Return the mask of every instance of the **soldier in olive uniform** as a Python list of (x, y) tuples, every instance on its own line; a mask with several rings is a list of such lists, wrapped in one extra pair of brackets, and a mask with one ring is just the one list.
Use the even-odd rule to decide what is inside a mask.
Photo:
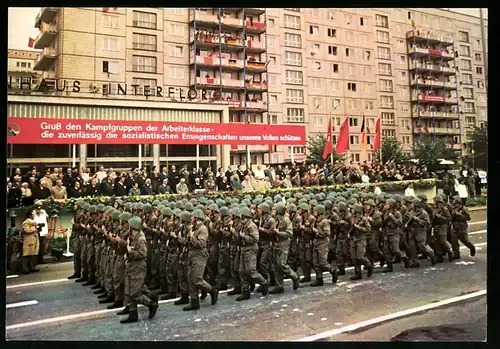
[[(168, 207), (161, 207), (162, 218), (159, 224), (158, 229), (160, 232), (160, 267), (159, 271), (160, 281), (160, 294), (167, 294), (161, 298), (164, 299), (172, 299), (176, 297), (176, 284), (175, 284), (173, 293), (169, 291), (168, 285), (168, 281), (167, 277), (168, 271), (167, 267), (168, 263), (168, 258), (170, 238), (170, 232), (172, 228), (172, 210)], [(177, 251), (174, 253), (178, 254), (178, 245), (175, 249)]]
[(434, 236), (434, 245), (435, 249), (434, 249), (436, 257), (436, 262), (439, 263), (443, 262), (443, 252), (448, 255), (448, 259), (451, 263), (453, 259), (453, 254), (452, 249), (450, 244), (447, 240), (448, 227), (451, 220), (451, 214), (444, 205), (442, 197), (436, 196), (434, 199), (436, 204), (433, 214), (432, 225)]
[(299, 253), (299, 243), (298, 241), (300, 233), (300, 224), (302, 224), (302, 216), (297, 213), (297, 206), (294, 204), (290, 204), (286, 207), (289, 214), (289, 217), (292, 223), (293, 235), (290, 240), (290, 246), (287, 263), (291, 268), (296, 273), (300, 264)]
[[(402, 197), (399, 195), (394, 195), (395, 205), (395, 209), (399, 212), (401, 213), (403, 219), (403, 223), (405, 226), (408, 221), (410, 212), (406, 206), (402, 204)], [(398, 232), (400, 232), (400, 247), (401, 251), (404, 251), (408, 256), (409, 254), (409, 235), (407, 231), (407, 229), (402, 229)], [(401, 262), (399, 261), (401, 260), (397, 259), (394, 261)]]
[(151, 263), (151, 290), (158, 290), (160, 287), (160, 266), (161, 254), (160, 250), (161, 244), (161, 233), (159, 229), (159, 226), (161, 222), (159, 218), (160, 213), (157, 207), (153, 207), (150, 223), (150, 227), (153, 232), (153, 241)]
[(216, 204), (211, 204), (208, 208), (207, 212), (209, 220), (208, 221), (207, 227), (209, 234), (208, 243), (207, 247), (209, 255), (207, 263), (207, 267), (206, 276), (208, 281), (212, 286), (216, 285), (218, 269), (219, 245), (221, 241), (221, 220), (219, 214), (219, 206)]
[(172, 234), (172, 238), (178, 241), (180, 253), (178, 259), (178, 278), (177, 276), (181, 297), (181, 298), (174, 302), (174, 305), (190, 304), (189, 296), (190, 292), (189, 285), (189, 268), (188, 270), (189, 261), (188, 257), (189, 251), (189, 234), (192, 229), (192, 220), (191, 215), (188, 211), (183, 211), (177, 213), (177, 214), (181, 221), (180, 225), (176, 228)]
[(410, 214), (407, 224), (409, 231), (409, 239), (410, 257), (413, 265), (418, 266), (417, 257), (418, 250), (422, 251), (431, 261), (432, 266), (436, 264), (434, 252), (426, 242), (428, 225), (431, 224), (429, 217), (426, 211), (422, 209), (422, 203), (418, 200), (414, 199), (413, 201), (414, 207)]
[(371, 227), (371, 231), (367, 235), (367, 256), (372, 264), (376, 261), (380, 261), (380, 266), (383, 266), (385, 263), (384, 253), (380, 250), (379, 245), (379, 239), (380, 229), (382, 225), (382, 217), (376, 206), (375, 202), (371, 199), (369, 199), (364, 202), (365, 206), (365, 211), (367, 219)]
[(259, 248), (259, 232), (256, 224), (252, 220), (252, 214), (249, 208), (242, 207), (240, 211), (242, 217), (241, 228), (239, 237), (240, 247), (240, 260), (239, 273), (241, 280), (241, 294), (237, 299), (237, 301), (247, 300), (251, 298), (250, 293), (250, 285), (251, 281), (262, 285), (262, 290), (261, 292), (263, 296), (267, 295), (269, 288), (269, 283), (261, 274), (257, 272), (257, 255)]
[(386, 202), (386, 207), (384, 211), (382, 222), (382, 228), (384, 236), (384, 249), (385, 259), (387, 263), (387, 267), (382, 272), (393, 272), (393, 264), (396, 259), (403, 260), (407, 269), (409, 267), (408, 258), (405, 253), (400, 250), (400, 231), (403, 226), (403, 219), (401, 213), (396, 208), (396, 202), (392, 199), (388, 199)]
[(86, 203), (83, 206), (83, 214), (79, 224), (80, 224), (80, 242), (81, 250), (80, 252), (81, 256), (82, 274), (81, 278), (74, 281), (78, 283), (85, 282), (89, 280), (89, 267), (87, 261), (87, 246), (89, 237), (88, 234), (87, 225), (90, 219), (90, 211), (89, 213), (90, 204)]
[(337, 269), (332, 267), (327, 261), (330, 244), (329, 240), (331, 233), (330, 221), (325, 216), (326, 211), (324, 205), (317, 205), (314, 209), (315, 223), (312, 229), (314, 235), (313, 246), (313, 265), (316, 275), (316, 280), (310, 286), (323, 286), (323, 272), (327, 271), (332, 274), (332, 282), (336, 284), (338, 277)]
[(131, 229), (131, 233), (128, 238), (127, 251), (125, 262), (126, 267), (125, 272), (125, 292), (126, 302), (129, 313), (127, 318), (120, 321), (122, 323), (138, 322), (138, 315), (137, 304), (143, 304), (149, 308), (149, 319), (153, 318), (158, 308), (158, 304), (156, 296), (149, 291), (145, 284), (146, 271), (147, 245), (145, 236), (142, 231), (143, 225), (140, 217), (132, 217), (128, 222)]
[(327, 262), (331, 264), (333, 269), (337, 271), (338, 269), (336, 265), (335, 257), (336, 239), (336, 233), (338, 226), (339, 217), (337, 213), (333, 211), (333, 204), (330, 200), (326, 200), (322, 203), (325, 207), (326, 212), (324, 217), (329, 220), (330, 224), (329, 248)]
[(106, 215), (110, 215), (112, 219), (110, 220), (108, 224), (104, 226), (103, 230), (106, 241), (107, 247), (107, 259), (105, 272), (104, 287), (105, 288), (107, 297), (98, 302), (102, 304), (107, 303), (114, 303), (116, 299), (114, 293), (114, 281), (113, 279), (114, 265), (116, 261), (118, 244), (118, 241), (115, 240), (116, 234), (119, 228), (120, 219), (119, 219), (121, 212), (112, 208), (106, 211)]
[(81, 269), (82, 271), (81, 256), (81, 224), (84, 215), (83, 204), (82, 202), (77, 202), (75, 206), (76, 213), (73, 219), (73, 223), (70, 238), (73, 248), (74, 273), (67, 279), (78, 279), (82, 276)]
[(116, 258), (113, 267), (113, 285), (115, 300), (113, 304), (108, 305), (107, 309), (115, 309), (124, 306), (125, 294), (125, 257), (127, 250), (127, 239), (129, 232), (128, 220), (133, 216), (128, 212), (124, 212), (119, 215), (120, 224), (112, 234), (112, 241), (115, 241), (116, 247)]
[(234, 295), (241, 294), (241, 282), (239, 273), (240, 255), (240, 243), (239, 239), (240, 233), (242, 227), (240, 210), (237, 208), (231, 209), (231, 214), (233, 222), (231, 229), (230, 257), (231, 278), (233, 279), (234, 285), (233, 290), (229, 291), (227, 295)]
[(452, 247), (454, 254), (455, 259), (460, 259), (460, 248), (459, 241), (469, 248), (471, 256), (475, 256), (476, 252), (475, 246), (471, 242), (468, 235), (468, 222), (471, 218), (469, 213), (466, 207), (462, 203), (462, 199), (458, 196), (453, 197), (453, 210), (451, 215), (452, 231)]
[[(104, 286), (105, 280), (105, 273), (107, 257), (107, 247), (106, 240), (104, 234), (103, 228), (109, 221), (111, 217), (104, 212), (111, 207), (107, 207), (102, 204), (98, 204), (96, 208), (98, 212), (99, 217), (95, 226), (95, 235), (94, 240), (96, 248), (95, 247), (96, 255), (96, 285), (90, 288), (96, 290), (98, 290), (93, 293), (95, 294), (107, 293)], [(98, 298), (100, 299), (104, 297)]]
[(352, 223), (352, 218), (347, 208), (347, 204), (344, 202), (338, 202), (339, 215), (339, 219), (337, 237), (337, 241), (335, 253), (336, 261), (338, 268), (338, 275), (345, 275), (345, 268), (348, 261), (348, 252), (349, 247), (348, 242), (348, 234), (351, 229)]
[(314, 225), (315, 219), (313, 215), (309, 211), (309, 205), (304, 202), (299, 204), (298, 212), (302, 217), (302, 224), (298, 225), (301, 231), (299, 239), (299, 252), (300, 264), (303, 276), (300, 281), (300, 283), (311, 282), (312, 256), (312, 241), (313, 237), (312, 226)]
[(229, 208), (225, 206), (220, 208), (219, 212), (222, 217), (221, 222), (220, 228), (221, 234), (221, 240), (219, 244), (218, 269), (218, 273), (217, 290), (227, 290), (228, 286), (228, 281), (230, 277), (231, 273), (230, 250), (232, 235), (231, 231), (233, 223)]
[(193, 220), (193, 226), (188, 236), (188, 243), (189, 247), (188, 252), (188, 268), (189, 288), (190, 304), (182, 309), (186, 311), (196, 310), (200, 308), (199, 289), (211, 295), (211, 304), (214, 305), (217, 303), (219, 291), (207, 282), (203, 278), (209, 255), (207, 250), (208, 230), (204, 223), (205, 215), (203, 211), (199, 210), (194, 210), (192, 214)]
[(363, 215), (363, 207), (359, 204), (353, 205), (353, 215), (352, 219), (353, 223), (351, 230), (352, 242), (352, 250), (351, 255), (352, 255), (355, 268), (355, 275), (350, 280), (358, 280), (362, 278), (361, 269), (361, 265), (364, 265), (367, 271), (367, 276), (371, 277), (373, 270), (373, 265), (366, 257), (366, 247), (367, 243), (366, 238), (367, 234), (372, 230), (369, 222)]
[[(260, 254), (259, 263), (259, 270), (261, 274), (266, 280), (270, 281), (270, 276), (271, 270), (273, 263), (272, 257), (271, 244), (273, 232), (276, 227), (276, 222), (274, 218), (270, 215), (271, 209), (269, 205), (265, 203), (263, 203), (258, 206), (259, 215), (260, 217), (259, 228), (259, 250)], [(258, 287), (257, 292), (261, 292), (264, 285), (260, 284), (259, 289)]]
[(153, 207), (149, 204), (143, 204), (138, 207), (138, 215), (143, 217), (143, 231), (146, 239), (147, 245), (147, 255), (146, 260), (147, 270), (145, 282), (149, 289), (153, 289), (153, 279), (152, 272), (154, 268), (152, 267), (153, 257), (153, 248), (154, 238), (155, 232), (153, 228), (154, 220), (152, 216)]
[(93, 205), (89, 207), (90, 216), (86, 226), (88, 239), (87, 238), (86, 256), (88, 268), (88, 281), (83, 284), (83, 286), (90, 286), (96, 284), (96, 274), (95, 251), (94, 239), (95, 235), (95, 228), (97, 221), (96, 208), (97, 207)]
[(286, 211), (286, 207), (283, 203), (279, 202), (275, 205), (276, 213), (276, 227), (273, 232), (272, 243), (272, 255), (274, 263), (274, 270), (276, 285), (277, 286), (268, 293), (275, 294), (284, 293), (284, 286), (283, 288), (284, 277), (290, 277), (293, 282), (293, 289), (297, 290), (299, 286), (299, 277), (287, 264), (288, 253), (290, 246), (290, 240), (293, 236), (293, 228), (292, 223), (289, 218), (285, 215)]
[[(167, 284), (168, 294), (166, 298), (173, 299), (177, 297), (178, 281), (179, 275), (183, 277), (182, 284), (182, 300), (176, 301), (175, 305), (183, 304), (187, 304), (189, 300), (187, 281), (187, 248), (186, 241), (182, 239), (182, 235), (183, 225), (185, 224), (189, 225), (190, 216), (188, 222), (183, 223), (181, 219), (181, 210), (176, 208), (172, 212), (172, 221), (169, 230), (165, 231), (168, 233), (168, 242), (167, 244), (168, 248), (166, 272), (167, 274)], [(180, 256), (183, 255), (182, 264), (183, 271), (180, 270)], [(181, 240), (185, 242), (182, 246), (180, 243)], [(181, 283), (179, 280), (179, 286)]]

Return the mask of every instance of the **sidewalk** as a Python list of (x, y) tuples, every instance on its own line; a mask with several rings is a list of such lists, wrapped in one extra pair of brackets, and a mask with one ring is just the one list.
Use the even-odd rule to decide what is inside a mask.
[(487, 206), (473, 206), (475, 207), (471, 207), (470, 206), (469, 211), (476, 211), (483, 210), (487, 210)]

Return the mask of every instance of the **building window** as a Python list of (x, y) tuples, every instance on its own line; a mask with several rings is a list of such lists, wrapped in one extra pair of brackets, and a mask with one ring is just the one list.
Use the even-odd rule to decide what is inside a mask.
[(333, 11), (328, 11), (328, 19), (332, 21), (336, 20), (335, 19), (335, 12)]
[(22, 67), (26, 68), (27, 66), (26, 62), (22, 62), (21, 64), (21, 68)]
[(300, 71), (286, 70), (285, 82), (291, 84), (303, 84), (303, 73)]
[(337, 109), (340, 105), (340, 99), (336, 98), (332, 100), (332, 109)]
[(400, 56), (400, 64), (404, 65), (406, 61), (405, 56)]
[(371, 76), (372, 74), (372, 70), (370, 66), (364, 66), (363, 69), (363, 75), (366, 76)]
[(470, 60), (466, 60), (462, 59), (461, 62), (461, 68), (464, 70), (471, 71), (472, 69), (471, 61)]
[(351, 48), (347, 48), (345, 49), (346, 57), (356, 58), (354, 56), (354, 50)]
[(461, 45), (460, 46), (460, 56), (470, 57), (470, 48), (469, 46)]
[(402, 136), (402, 144), (407, 145), (411, 144), (410, 143), (410, 136)]
[(328, 52), (331, 56), (332, 55), (336, 56), (337, 54), (337, 47), (335, 46), (328, 46)]
[(319, 36), (319, 27), (314, 25), (310, 25), (309, 28), (309, 33), (312, 35)]
[(371, 51), (367, 50), (363, 50), (362, 53), (362, 59), (365, 60), (370, 60), (371, 55)]
[(285, 51), (285, 64), (289, 65), (298, 66), (302, 66), (302, 57), (301, 53)]
[(371, 94), (373, 90), (373, 85), (369, 83), (364, 83), (363, 88), (363, 92), (366, 94)]
[(348, 90), (354, 92), (356, 92), (356, 83), (350, 83), (350, 82), (346, 85), (348, 85)]
[(482, 60), (481, 57), (481, 53), (475, 53), (475, 60), (477, 61), (481, 61)]
[(16, 63), (17, 68), (18, 67), (20, 67), (20, 63), (18, 60)]
[(170, 35), (175, 36), (183, 36), (184, 34), (184, 25), (182, 24), (177, 24), (171, 23), (170, 26)]
[(395, 115), (394, 113), (386, 112), (382, 112), (381, 115), (381, 121), (383, 125), (395, 125)]
[(358, 153), (351, 153), (351, 161), (354, 162), (359, 162), (360, 160), (360, 154)]
[(103, 23), (104, 27), (109, 28), (118, 28), (119, 26), (119, 18), (118, 16), (104, 15), (103, 16)]
[(478, 74), (482, 75), (483, 73), (483, 68), (479, 66), (477, 66), (476, 69), (476, 74)]
[(318, 97), (314, 97), (313, 100), (313, 106), (316, 108), (320, 108), (322, 103), (322, 99)]
[(310, 13), (310, 16), (313, 17), (319, 17), (319, 15), (318, 8), (311, 8), (309, 9)]
[(270, 18), (268, 20), (268, 26), (271, 27), (275, 27), (275, 20)]
[(472, 85), (473, 83), (472, 74), (464, 73), (462, 75), (462, 84), (468, 85)]
[(117, 38), (112, 38), (107, 37), (103, 38), (103, 50), (110, 51), (119, 51), (118, 40)]
[(156, 91), (157, 84), (157, 80), (155, 79), (154, 79), (133, 78), (132, 84), (135, 85), (139, 85), (138, 89), (142, 95), (142, 93), (149, 95), (154, 95)]
[(407, 83), (407, 76), (406, 72), (402, 71), (400, 77), (401, 81), (405, 83), (406, 81)]
[(301, 29), (301, 20), (299, 16), (294, 16), (285, 14), (284, 17), (284, 27), (287, 28), (297, 29)]
[(321, 89), (321, 80), (318, 78), (311, 78), (311, 88), (314, 89)]
[(344, 15), (346, 24), (348, 24), (348, 25), (352, 23), (352, 15), (348, 14), (346, 14)]
[(394, 106), (394, 98), (391, 96), (381, 96), (381, 107), (383, 108), (387, 108), (392, 109)]
[(394, 138), (395, 136), (395, 130), (390, 130), (384, 129), (386, 130), (382, 130), (382, 136), (385, 137), (390, 137)]
[(120, 65), (118, 61), (103, 61), (102, 70), (102, 72), (111, 74), (115, 74), (115, 75), (119, 74), (120, 70)]
[(171, 66), (169, 68), (169, 75), (171, 79), (184, 79), (184, 69), (183, 67)]
[(27, 65), (28, 68), (31, 68), (31, 63), (28, 62)]
[(402, 112), (408, 112), (409, 110), (408, 104), (404, 103), (403, 102), (400, 106), (401, 113)]
[(339, 65), (337, 64), (332, 64), (332, 72), (335, 73), (339, 73)]
[(349, 109), (358, 109), (358, 100), (356, 99), (347, 99), (347, 104)]
[(336, 35), (336, 29), (328, 28), (327, 33), (329, 38), (330, 37), (334, 37), (335, 39)]
[(175, 57), (183, 57), (184, 55), (183, 48), (184, 47), (175, 45), (170, 47), (170, 56)]
[(321, 62), (317, 61), (315, 61), (314, 64), (314, 69), (317, 71), (321, 70)]
[(268, 74), (268, 82), (269, 86), (276, 86), (277, 84), (277, 76), (274, 74)]
[(355, 75), (356, 73), (356, 68), (355, 66), (350, 64), (349, 66), (348, 64), (348, 74), (351, 75)]
[(357, 127), (358, 125), (358, 118), (354, 117), (350, 117), (349, 120), (349, 126), (352, 127)]
[(134, 55), (133, 58), (133, 71), (135, 72), (156, 73), (157, 73), (157, 58), (155, 57), (140, 56)]
[(331, 81), (331, 87), (332, 91), (340, 91), (340, 81), (336, 80), (332, 80), (334, 81)]
[(468, 32), (463, 31), (459, 31), (459, 41), (467, 43), (469, 43), (469, 36)]
[(269, 56), (269, 63), (271, 66), (275, 66), (276, 64), (276, 56)]
[(345, 35), (346, 42), (352, 42), (353, 38), (353, 32), (349, 31), (347, 31), (346, 30)]
[(463, 97), (466, 98), (474, 98), (473, 89), (474, 88), (463, 88), (462, 93), (463, 91)]
[(477, 87), (480, 88), (484, 88), (484, 81), (479, 80), (478, 82), (477, 80)]
[(376, 26), (381, 27), (388, 28), (388, 17), (386, 16), (376, 14)]
[(351, 145), (355, 145), (359, 144), (359, 136), (350, 136), (350, 143)]
[(269, 104), (272, 105), (276, 105), (278, 100), (277, 95), (270, 95), (270, 100)]
[(152, 51), (156, 51), (157, 49), (157, 39), (156, 35), (151, 35), (134, 33), (133, 36), (133, 48), (136, 49)]
[(152, 29), (156, 29), (157, 27), (157, 17), (155, 13), (142, 12), (138, 11), (133, 11), (133, 25), (134, 27), (138, 27)]
[(466, 113), (471, 113), (471, 114), (475, 113), (475, 106), (473, 102), (465, 102), (463, 105), (463, 112)]
[(379, 60), (380, 59), (389, 59), (391, 58), (390, 53), (390, 49), (385, 47), (377, 47), (377, 52)]
[(380, 76), (381, 75), (391, 76), (392, 74), (391, 64), (385, 63), (378, 63), (378, 68)]
[(285, 46), (290, 47), (301, 48), (301, 35), (289, 33), (285, 33)]
[(382, 31), (377, 30), (376, 33), (376, 40), (377, 42), (389, 44), (390, 43), (389, 34), (388, 32)]
[(360, 35), (360, 43), (367, 43), (368, 41), (368, 35), (364, 33)]
[(292, 123), (303, 123), (304, 121), (304, 109), (300, 108), (287, 108), (287, 122)]
[(286, 102), (291, 103), (303, 103), (303, 90), (291, 89), (286, 89)]
[(294, 154), (305, 154), (305, 147), (295, 146), (293, 147), (289, 146), (288, 148), (288, 152), (291, 153), (292, 153), (292, 150)]
[(320, 49), (320, 45), (316, 43), (313, 43), (312, 46), (312, 52), (315, 53), (319, 53)]
[(408, 93), (408, 88), (404, 87), (399, 87), (399, 93), (400, 97), (404, 98), (407, 97)]
[(360, 26), (367, 26), (368, 24), (368, 19), (366, 18), (360, 17)]
[(365, 100), (365, 110), (372, 110), (374, 109), (374, 105), (373, 101), (371, 101)]
[(295, 12), (300, 12), (300, 8), (285, 8), (285, 10), (287, 10)]
[(184, 12), (184, 8), (170, 8), (170, 13), (173, 14), (178, 15), (182, 15)]
[(406, 128), (408, 131), (410, 128), (410, 120), (401, 120), (401, 126), (402, 128)]

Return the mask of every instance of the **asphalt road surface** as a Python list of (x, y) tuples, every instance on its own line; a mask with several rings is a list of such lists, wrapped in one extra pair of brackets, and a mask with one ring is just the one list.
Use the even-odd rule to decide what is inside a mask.
[[(262, 296), (254, 293), (251, 300), (240, 302), (222, 292), (216, 306), (210, 306), (210, 297), (201, 302), (201, 310), (183, 313), (182, 306), (174, 306), (172, 300), (161, 302), (155, 319), (147, 320), (147, 308), (139, 307), (140, 322), (134, 324), (120, 325), (116, 310), (107, 310), (104, 305), (100, 305), (90, 289), (66, 279), (72, 272), (72, 263), (42, 265), (39, 273), (7, 277), (6, 304), (6, 340), (75, 340), (196, 341), (388, 341), (403, 331), (417, 327), (453, 324), (459, 319), (464, 323), (479, 321), (486, 316), (486, 287), (487, 273), (486, 250), (486, 211), (473, 212), (470, 236), (477, 249), (476, 257), (470, 257), (467, 247), (461, 249), (462, 259), (451, 263), (446, 261), (431, 268), (430, 261), (420, 261), (420, 269), (406, 269), (401, 265), (396, 265), (394, 273), (382, 274), (380, 268), (376, 268), (372, 277), (357, 281), (349, 281), (353, 271), (350, 267), (346, 276), (341, 277), (336, 285), (332, 284), (329, 274), (325, 273), (325, 286), (313, 288), (302, 284), (298, 291), (291, 290), (291, 280), (286, 280), (285, 294)], [(486, 330), (483, 338), (478, 334), (473, 340), (485, 340)]]

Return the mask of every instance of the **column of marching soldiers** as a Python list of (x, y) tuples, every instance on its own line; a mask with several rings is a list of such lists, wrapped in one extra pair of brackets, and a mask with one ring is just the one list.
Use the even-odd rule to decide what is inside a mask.
[[(425, 195), (414, 198), (347, 190), (342, 192), (310, 193), (298, 192), (268, 197), (247, 195), (242, 200), (230, 197), (213, 200), (207, 198), (157, 201), (150, 203), (124, 203), (118, 198), (111, 207), (100, 204), (95, 206), (81, 201), (76, 203), (71, 239), (74, 245), (74, 274), (69, 277), (86, 286), (92, 285), (101, 304), (110, 303), (108, 309), (124, 307), (117, 315), (128, 315), (121, 323), (138, 321), (137, 305), (142, 304), (149, 308), (149, 319), (156, 314), (159, 299), (176, 299), (175, 305), (186, 304), (185, 311), (200, 309), (200, 300), (210, 295), (212, 305), (216, 304), (219, 292), (233, 286), (228, 295), (238, 295), (236, 301), (249, 300), (256, 284), (261, 295), (284, 293), (284, 278), (292, 279), (293, 290), (297, 290), (300, 283), (312, 282), (309, 286), (323, 286), (323, 272), (331, 273), (333, 283), (346, 274), (346, 266), (354, 266), (353, 280), (362, 279), (362, 265), (368, 277), (372, 275), (375, 262), (379, 262), (384, 272), (393, 272), (394, 264), (403, 262), (405, 268), (419, 267), (419, 259), (429, 259), (432, 265), (443, 261), (443, 256), (447, 255), (449, 261), (460, 258), (459, 240), (469, 248), (471, 256), (475, 256), (475, 249), (468, 237), (468, 223), (470, 216), (459, 197), (454, 197), (450, 204), (446, 197), (437, 195), (433, 206), (428, 205)], [(311, 270), (315, 271), (315, 281), (311, 280)], [(296, 273), (300, 266), (302, 278)]]

